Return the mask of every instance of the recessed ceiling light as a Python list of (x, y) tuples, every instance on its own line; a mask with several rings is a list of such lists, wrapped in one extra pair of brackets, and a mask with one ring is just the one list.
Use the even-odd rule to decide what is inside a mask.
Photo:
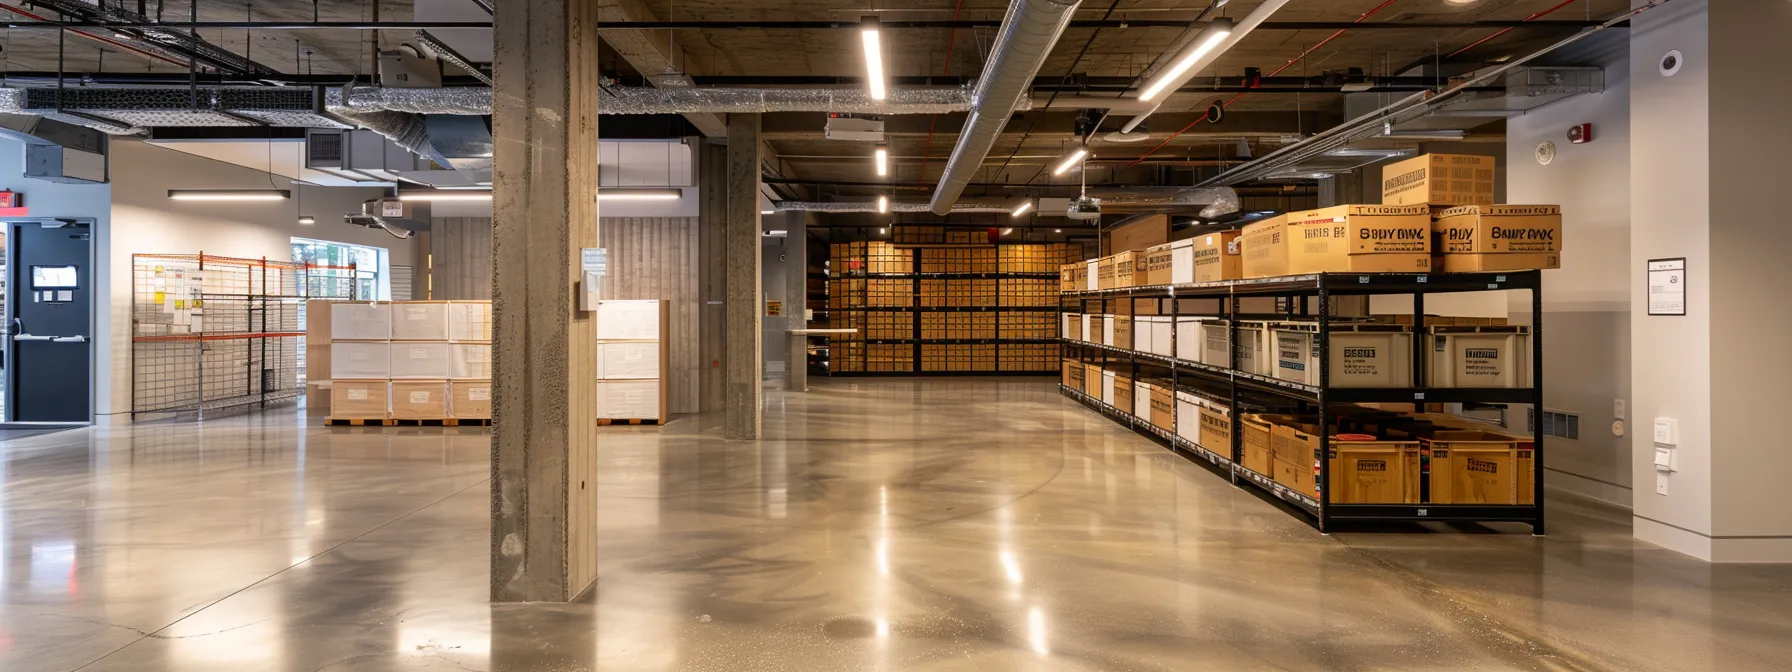
[(879, 144), (874, 151), (874, 161), (877, 175), (881, 177), (889, 175), (889, 157), (888, 146)]
[(866, 63), (869, 94), (873, 100), (883, 100), (886, 96), (885, 72), (883, 66), (879, 19), (875, 15), (862, 18), (861, 27), (861, 35)]
[(889, 213), (889, 205), (888, 196), (880, 195), (877, 201), (878, 213)]

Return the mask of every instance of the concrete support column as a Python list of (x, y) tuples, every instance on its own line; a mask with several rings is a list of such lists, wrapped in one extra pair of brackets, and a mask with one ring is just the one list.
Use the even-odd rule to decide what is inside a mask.
[(579, 0), (514, 0), (495, 16), (494, 109), (493, 293), (494, 321), (491, 566), (491, 597), (494, 602), (569, 601), (592, 585), (596, 577), (595, 426), (595, 324), (592, 315), (577, 311), (576, 292), (581, 270), (580, 248), (596, 245), (598, 43), (596, 3)]
[(728, 121), (726, 230), (725, 234), (726, 256), (726, 398), (725, 437), (731, 439), (752, 440), (760, 438), (761, 424), (761, 269), (760, 254), (761, 232), (758, 200), (760, 181), (760, 119), (759, 115), (735, 114)]
[[(1781, 37), (1792, 30), (1792, 7), (1786, 3), (1679, 0), (1640, 15), (1631, 28), (1631, 322), (1633, 409), (1631, 449), (1636, 537), (1712, 561), (1792, 562), (1792, 491), (1783, 483), (1792, 466), (1779, 419), (1792, 392), (1792, 355), (1783, 342), (1792, 320), (1783, 308), (1792, 273), (1784, 252), (1792, 247), (1792, 230), (1773, 214), (1774, 197), (1792, 180), (1792, 166), (1776, 158), (1792, 153), (1792, 137), (1784, 132), (1781, 110), (1792, 101), (1792, 74), (1779, 67), (1792, 53)], [(1651, 316), (1646, 263), (1663, 258), (1685, 258), (1685, 316)], [(1671, 450), (1675, 471), (1658, 475), (1653, 425), (1657, 417), (1676, 421), (1680, 435)], [(1662, 72), (1669, 51), (1678, 51), (1673, 75)]]
[(721, 411), (725, 408), (725, 372), (721, 365), (727, 358), (724, 350), (725, 320), (728, 195), (728, 147), (722, 139), (704, 139), (698, 146), (699, 225), (699, 287), (701, 304), (699, 308), (699, 410), (703, 413)]
[[(786, 286), (787, 296), (785, 301), (788, 329), (804, 329), (809, 327), (806, 318), (808, 278), (806, 222), (809, 213), (801, 212), (785, 212), (781, 223), (788, 232), (785, 245), (788, 265)], [(787, 335), (789, 346), (787, 360), (787, 389), (799, 392), (807, 390), (807, 337), (791, 337)]]

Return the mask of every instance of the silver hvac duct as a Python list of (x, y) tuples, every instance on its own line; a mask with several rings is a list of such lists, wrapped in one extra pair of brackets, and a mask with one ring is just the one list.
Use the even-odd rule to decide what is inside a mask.
[[(774, 210), (782, 212), (792, 211), (839, 213), (875, 213), (880, 211), (876, 202), (825, 202), (803, 201), (774, 201), (772, 205)], [(952, 205), (950, 213), (1009, 213), (1018, 205), (1018, 201), (1010, 204), (970, 203), (963, 203)], [(890, 202), (888, 208), (888, 212), (929, 212), (931, 208), (930, 204), (918, 203), (904, 203)]]
[[(972, 91), (960, 88), (924, 88), (891, 90), (885, 100), (873, 100), (863, 89), (697, 88), (607, 87), (599, 90), (598, 114), (611, 115), (683, 114), (700, 112), (717, 113), (826, 112), (865, 114), (937, 114), (966, 111), (972, 108)], [(333, 89), (326, 93), (325, 108), (333, 113), (402, 112), (426, 114), (491, 115), (491, 89), (480, 87), (429, 88), (417, 89), (374, 87), (358, 87), (346, 92)], [(1027, 99), (1020, 109), (1030, 109), (1032, 100)]]
[(1001, 25), (972, 100), (971, 111), (931, 201), (931, 211), (939, 216), (948, 214), (989, 153), (998, 137), (1071, 18), (1081, 0), (1012, 0)]
[(1087, 189), (1087, 196), (1101, 200), (1102, 206), (1133, 211), (1144, 209), (1185, 212), (1193, 207), (1202, 206), (1197, 216), (1210, 219), (1238, 212), (1242, 204), (1236, 190), (1228, 187), (1104, 187)]

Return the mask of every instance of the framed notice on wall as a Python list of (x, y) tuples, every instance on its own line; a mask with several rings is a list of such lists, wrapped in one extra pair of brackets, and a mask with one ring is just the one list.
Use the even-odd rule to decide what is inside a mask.
[(1647, 266), (1648, 294), (1648, 316), (1686, 316), (1686, 289), (1687, 279), (1685, 258), (1648, 259)]

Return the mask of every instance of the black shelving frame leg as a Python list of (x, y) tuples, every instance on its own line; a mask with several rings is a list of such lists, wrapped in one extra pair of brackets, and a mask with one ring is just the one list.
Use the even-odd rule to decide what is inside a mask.
[[(1234, 346), (1230, 364), (1230, 368), (1234, 373), (1228, 376), (1229, 386), (1229, 407), (1227, 416), (1229, 424), (1229, 458), (1231, 462), (1228, 475), (1231, 483), (1236, 487), (1240, 485), (1239, 470), (1242, 466), (1242, 427), (1239, 388), (1236, 373), (1238, 357)], [(1221, 313), (1227, 315), (1235, 326), (1238, 313), (1240, 298), (1232, 293), (1221, 299)], [(1232, 326), (1232, 339), (1236, 339), (1236, 327)], [(1179, 326), (1173, 322), (1173, 328), (1179, 330)], [(1198, 343), (1196, 347), (1204, 347), (1205, 343)]]
[(1319, 347), (1318, 352), (1320, 378), (1317, 396), (1319, 450), (1316, 456), (1318, 467), (1317, 489), (1319, 508), (1317, 519), (1317, 527), (1322, 534), (1327, 533), (1330, 514), (1331, 477), (1330, 414), (1327, 391), (1330, 387), (1331, 360), (1329, 343), (1331, 310), (1330, 297), (1326, 283), (1322, 282), (1318, 286), (1317, 301)]
[(1544, 407), (1542, 328), (1543, 316), (1540, 271), (1533, 271), (1531, 275), (1534, 281), (1530, 288), (1532, 314), (1530, 335), (1531, 353), (1532, 420), (1533, 440), (1532, 450), (1533, 470), (1533, 536), (1545, 536), (1544, 437), (1542, 418)]

